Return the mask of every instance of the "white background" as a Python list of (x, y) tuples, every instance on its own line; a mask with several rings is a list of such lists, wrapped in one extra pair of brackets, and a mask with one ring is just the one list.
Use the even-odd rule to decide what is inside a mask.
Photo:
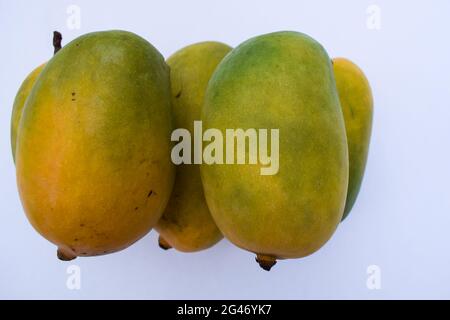
[[(12, 1), (0, 0), (0, 164), (1, 170), (0, 193), (0, 298), (148, 298), (152, 299), (239, 298), (291, 299), (312, 298), (450, 298), (450, 191), (448, 185), (450, 178), (450, 49), (448, 33), (450, 29), (450, 1), (246, 1), (238, 0), (216, 1)], [(26, 220), (18, 197), (10, 148), (10, 117), (13, 100), (19, 86), (28, 73), (52, 55), (51, 35), (53, 30), (62, 31), (64, 38), (63, 44), (84, 33), (109, 29), (125, 29), (143, 36), (167, 56), (186, 45), (203, 40), (218, 40), (234, 46), (252, 36), (279, 30), (297, 30), (311, 35), (324, 45), (331, 57), (345, 56), (359, 64), (366, 73), (372, 86), (375, 100), (374, 126), (368, 164), (361, 192), (352, 213), (323, 248), (312, 256), (296, 260), (280, 261), (270, 273), (261, 270), (250, 253), (238, 249), (225, 240), (210, 250), (193, 254), (183, 254), (175, 251), (163, 252), (157, 245), (157, 234), (153, 232), (125, 251), (104, 257), (82, 258), (66, 263), (57, 260), (55, 247), (37, 234)], [(81, 267), (81, 290), (70, 290), (66, 287), (67, 267), (73, 264)], [(370, 290), (366, 285), (369, 265), (378, 265), (381, 271), (381, 290)], [(69, 29), (67, 9), (73, 3), (81, 8), (81, 29)], [(368, 7), (376, 4), (381, 11), (381, 29), (368, 28)]]

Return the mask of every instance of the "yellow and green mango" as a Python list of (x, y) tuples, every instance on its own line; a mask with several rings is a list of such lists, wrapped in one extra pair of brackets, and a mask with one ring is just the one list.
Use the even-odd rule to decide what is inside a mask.
[(373, 108), (373, 99), (371, 89), (368, 81), (362, 70), (355, 64), (349, 60), (344, 58), (334, 58), (333, 63), (334, 73), (342, 110), (344, 117), (348, 144), (349, 158), (349, 180), (347, 196), (345, 208), (342, 220), (346, 218), (354, 205), (360, 189), (365, 170), (368, 154), (372, 126)]
[(16, 96), (14, 101), (11, 119), (11, 144), (13, 159), (15, 162), (15, 155), (17, 135), (18, 127), (20, 119), (22, 115), (24, 105), (36, 81), (42, 70), (46, 66), (43, 64), (33, 70), (26, 78), (21, 85)]
[[(164, 214), (155, 229), (160, 233), (159, 243), (162, 248), (166, 249), (173, 247), (179, 251), (190, 252), (202, 250), (211, 247), (223, 238), (212, 218), (205, 200), (198, 164), (179, 164), (176, 170), (176, 178), (173, 191), (169, 202)], [(187, 128), (192, 136), (194, 132), (193, 127), (194, 121), (199, 120), (205, 94), (209, 79), (217, 66), (224, 57), (232, 49), (228, 45), (218, 42), (209, 41), (194, 44), (181, 49), (168, 58), (167, 62), (171, 70), (172, 103), (174, 118), (174, 124), (176, 128)]]
[(302, 33), (285, 31), (263, 35), (248, 40), (229, 53), (216, 69), (209, 83), (202, 112), (203, 129), (216, 128), (224, 132), (231, 128), (279, 129), (279, 169), (276, 175), (261, 175), (260, 169), (265, 164), (201, 164), (201, 174), (206, 199), (215, 222), (226, 238), (236, 245), (257, 255), (257, 260), (263, 269), (268, 270), (274, 265), (277, 259), (299, 258), (311, 254), (324, 245), (334, 232), (342, 218), (347, 191), (348, 177), (348, 151), (344, 121), (340, 106), (330, 58), (322, 46), (312, 38)]
[(68, 261), (78, 256), (91, 256), (111, 253), (127, 247), (148, 233), (160, 218), (168, 201), (173, 185), (175, 170), (170, 158), (172, 126), (169, 69), (162, 56), (152, 45), (137, 35), (123, 31), (107, 31), (87, 34), (74, 40), (63, 48), (49, 61), (36, 81), (27, 99), (18, 125), (15, 155), (17, 180), (20, 197), (28, 219), (39, 233), (58, 247), (58, 258)]

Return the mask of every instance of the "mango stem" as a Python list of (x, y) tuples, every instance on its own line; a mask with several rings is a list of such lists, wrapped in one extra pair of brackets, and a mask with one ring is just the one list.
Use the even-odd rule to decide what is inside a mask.
[(160, 234), (158, 241), (159, 247), (164, 250), (168, 250), (172, 248), (172, 247)]
[(62, 34), (60, 32), (56, 31), (54, 31), (53, 34), (53, 40), (54, 54), (56, 54), (62, 47), (61, 43), (62, 41)]
[(66, 248), (60, 247), (58, 247), (57, 252), (57, 257), (62, 261), (69, 261), (73, 260), (78, 256), (71, 250)]
[(260, 265), (260, 267), (266, 271), (270, 271), (271, 269), (277, 262), (276, 258), (267, 255), (257, 254), (256, 259), (255, 257), (256, 262)]

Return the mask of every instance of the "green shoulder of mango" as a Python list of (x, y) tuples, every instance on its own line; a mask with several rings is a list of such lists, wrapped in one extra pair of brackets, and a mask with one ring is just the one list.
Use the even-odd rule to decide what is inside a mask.
[(349, 154), (349, 182), (346, 202), (343, 219), (347, 217), (355, 202), (360, 189), (365, 170), (369, 147), (371, 134), (373, 111), (373, 100), (370, 86), (368, 81), (361, 69), (356, 65), (347, 59), (341, 58), (334, 58), (333, 63), (335, 78), (345, 122)]
[(72, 41), (59, 51), (47, 64), (37, 79), (25, 102), (18, 126), (15, 150), (16, 171), (19, 192), (24, 209), (30, 222), (39, 233), (58, 247), (58, 257), (67, 260), (80, 256), (90, 256), (111, 253), (127, 247), (149, 232), (159, 219), (169, 199), (174, 180), (175, 170), (170, 158), (171, 143), (169, 138), (172, 131), (169, 69), (162, 56), (149, 42), (134, 34), (123, 31), (107, 31), (87, 34)]
[[(198, 251), (211, 247), (223, 238), (212, 218), (206, 203), (198, 165), (181, 164), (177, 168), (174, 189), (167, 207), (156, 228), (160, 235), (159, 243), (162, 248), (166, 249), (173, 247), (178, 250), (186, 252)], [(171, 69), (172, 104), (173, 108), (174, 123), (176, 128), (187, 128), (193, 136), (193, 124), (195, 120), (199, 120), (204, 97), (208, 82), (215, 69), (220, 62), (231, 49), (228, 45), (217, 42), (201, 42), (186, 47), (178, 51), (168, 58), (167, 62)]]
[(279, 171), (275, 176), (260, 175), (260, 165), (201, 165), (201, 174), (208, 206), (217, 225), (226, 238), (239, 247), (255, 253), (261, 267), (268, 270), (274, 265), (277, 259), (297, 258), (306, 256), (316, 251), (328, 241), (341, 220), (346, 198), (348, 181), (348, 151), (344, 121), (329, 56), (319, 43), (305, 34), (294, 32), (277, 32), (252, 38), (241, 44), (225, 57), (215, 71), (209, 83), (202, 112), (203, 129), (214, 128), (224, 131), (228, 128), (256, 128), (279, 129)]

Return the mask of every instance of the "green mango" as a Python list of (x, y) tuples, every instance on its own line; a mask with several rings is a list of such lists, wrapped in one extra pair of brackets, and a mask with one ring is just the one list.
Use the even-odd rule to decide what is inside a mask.
[(107, 254), (126, 248), (148, 233), (157, 223), (169, 199), (175, 177), (175, 168), (170, 159), (172, 125), (169, 68), (160, 53), (148, 42), (135, 34), (123, 31), (106, 31), (86, 34), (72, 41), (59, 51), (47, 64), (37, 79), (25, 104), (19, 124), (16, 149), (16, 171), (19, 193), (26, 214), (33, 227), (43, 236), (58, 247), (58, 257), (63, 260), (69, 260), (79, 256), (91, 256)]
[(364, 174), (367, 160), (372, 127), (373, 109), (373, 99), (371, 89), (368, 81), (362, 70), (355, 64), (347, 59), (343, 58), (335, 58), (333, 61), (334, 74), (345, 122), (348, 145), (349, 157), (349, 180), (347, 196), (345, 208), (342, 220), (346, 218), (354, 205), (360, 189)]
[[(171, 247), (184, 252), (192, 252), (201, 250), (211, 247), (223, 238), (212, 218), (205, 200), (199, 170), (199, 165), (193, 164), (182, 164), (177, 167), (175, 185), (167, 207), (156, 228), (160, 235), (159, 244), (164, 250)], [(178, 51), (168, 58), (167, 62), (171, 70), (172, 103), (175, 128), (187, 128), (193, 136), (193, 124), (195, 120), (200, 120), (200, 115), (205, 93), (209, 79), (217, 66), (224, 57), (232, 48), (225, 44), (217, 42), (201, 42), (186, 47)]]
[(36, 81), (42, 70), (46, 66), (43, 64), (33, 70), (26, 78), (21, 85), (16, 96), (14, 101), (11, 119), (11, 144), (13, 160), (15, 161), (15, 155), (17, 134), (18, 126), (20, 119), (22, 115), (24, 105)]
[(257, 261), (263, 269), (268, 270), (276, 263), (276, 259), (300, 258), (315, 252), (329, 240), (341, 220), (344, 208), (348, 182), (348, 150), (343, 116), (340, 106), (330, 58), (322, 46), (312, 38), (302, 33), (284, 31), (259, 36), (246, 41), (229, 53), (216, 69), (209, 83), (202, 112), (203, 129), (216, 128), (223, 132), (230, 128), (279, 129), (279, 171), (272, 175), (261, 175), (260, 169), (266, 165), (260, 158), (258, 164), (201, 164), (201, 175), (208, 206), (217, 225), (226, 238), (236, 245), (257, 255)]

